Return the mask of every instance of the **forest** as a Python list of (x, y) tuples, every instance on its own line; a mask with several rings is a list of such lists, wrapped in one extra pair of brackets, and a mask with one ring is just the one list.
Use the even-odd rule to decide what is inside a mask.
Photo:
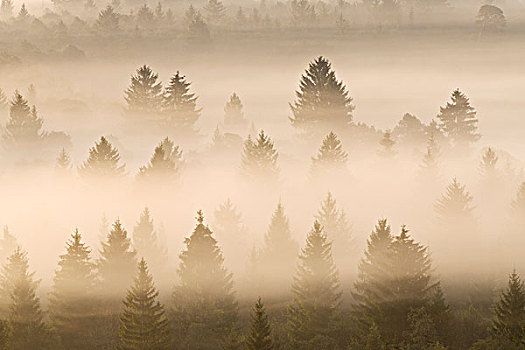
[(14, 0), (0, 0), (0, 194), (0, 350), (82, 350), (86, 349), (174, 350), (525, 350), (525, 145), (523, 141), (525, 4), (519, 1), (389, 0), (258, 0), (242, 2), (221, 0), (140, 2), (133, 0), (57, 0), (25, 3)]

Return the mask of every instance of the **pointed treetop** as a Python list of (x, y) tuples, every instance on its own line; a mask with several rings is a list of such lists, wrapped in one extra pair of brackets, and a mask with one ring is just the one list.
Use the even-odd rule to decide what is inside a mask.
[(197, 218), (198, 223), (202, 225), (204, 220), (204, 216), (202, 210), (198, 210), (196, 220)]

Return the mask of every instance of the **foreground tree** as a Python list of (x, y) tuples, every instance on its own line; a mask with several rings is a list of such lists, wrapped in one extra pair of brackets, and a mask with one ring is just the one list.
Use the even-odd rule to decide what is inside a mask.
[(509, 278), (507, 289), (501, 293), (499, 301), (494, 305), (495, 317), (493, 322), (492, 333), (495, 338), (499, 338), (512, 344), (517, 347), (525, 345), (525, 287), (523, 282), (520, 278), (518, 274), (514, 271)]
[(311, 170), (313, 175), (326, 173), (328, 174), (334, 171), (340, 171), (345, 169), (348, 158), (348, 154), (343, 150), (341, 141), (337, 137), (335, 133), (331, 132), (324, 139), (316, 157), (312, 157), (312, 163)]
[(355, 108), (352, 104), (352, 99), (342, 81), (338, 81), (329, 61), (323, 57), (319, 57), (314, 61), (310, 63), (308, 68), (302, 76), (300, 82), (299, 89), (296, 93), (297, 98), (295, 102), (290, 105), (293, 115), (290, 119), (293, 126), (306, 133), (316, 135), (325, 134), (332, 130), (339, 130), (343, 133), (352, 122), (352, 112)]
[(96, 142), (94, 147), (90, 148), (88, 158), (79, 169), (80, 175), (86, 178), (93, 179), (108, 179), (121, 177), (125, 172), (125, 164), (120, 165), (120, 156), (118, 150), (112, 146), (106, 137), (102, 136), (99, 142)]
[(153, 279), (149, 272), (145, 260), (142, 258), (138, 265), (138, 274), (132, 286), (128, 291), (125, 299), (123, 303), (124, 307), (120, 317), (120, 328), (119, 335), (121, 342), (120, 349), (125, 350), (154, 349), (157, 350), (171, 349), (171, 342), (168, 324), (163, 307), (157, 299), (159, 294), (154, 285)]
[(190, 237), (185, 239), (186, 248), (180, 255), (180, 264), (177, 272), (181, 282), (175, 289), (173, 296), (173, 317), (176, 343), (175, 348), (183, 350), (191, 346), (203, 350), (212, 350), (219, 349), (232, 333), (237, 331), (238, 308), (233, 292), (233, 285), (232, 276), (223, 265), (224, 261), (221, 251), (209, 228), (205, 226), (203, 214), (199, 210), (197, 218), (197, 224)]
[(271, 328), (270, 323), (263, 304), (260, 297), (252, 308), (251, 321), (250, 332), (246, 339), (246, 350), (273, 350), (274, 348), (271, 332)]
[(332, 260), (331, 244), (328, 240), (318, 221), (314, 222), (313, 228), (307, 236), (306, 245), (299, 256), (300, 262), (292, 285), (293, 301), (288, 308), (288, 332), (290, 343), (294, 349), (324, 348), (323, 346), (335, 347), (336, 341), (334, 333), (339, 312), (340, 299), (341, 295), (337, 269)]
[(163, 99), (163, 107), (168, 119), (167, 121), (168, 126), (182, 133), (187, 132), (197, 132), (194, 129), (195, 124), (200, 117), (201, 109), (196, 107), (198, 97), (195, 94), (190, 92), (190, 87), (191, 83), (186, 80), (184, 75), (180, 74), (178, 70), (170, 79), (169, 85), (166, 87)]
[(162, 85), (160, 81), (158, 81), (158, 74), (154, 73), (150, 67), (145, 65), (137, 69), (136, 74), (131, 76), (131, 84), (125, 92), (125, 99), (128, 105), (127, 109), (130, 113), (145, 116), (149, 114), (155, 114), (161, 112), (163, 94), (162, 91)]
[(277, 165), (278, 153), (274, 147), (273, 141), (261, 130), (256, 140), (252, 140), (251, 136), (245, 141), (244, 146), (241, 163), (241, 170), (244, 176), (257, 181), (268, 182), (275, 181), (278, 176), (279, 170)]
[(91, 250), (81, 240), (81, 236), (77, 229), (67, 243), (66, 254), (61, 255), (55, 275), (53, 289), (50, 300), (50, 318), (61, 339), (64, 346), (69, 349), (89, 349), (90, 333), (94, 319), (94, 295), (95, 279), (94, 266), (90, 256)]

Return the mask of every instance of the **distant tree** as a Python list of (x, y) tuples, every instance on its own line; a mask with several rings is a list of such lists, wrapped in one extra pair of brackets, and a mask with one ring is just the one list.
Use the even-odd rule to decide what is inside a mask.
[(94, 289), (96, 281), (95, 268), (90, 256), (91, 250), (82, 240), (80, 233), (76, 230), (67, 243), (66, 253), (60, 256), (58, 267), (55, 273), (53, 288), (50, 299), (50, 316), (52, 324), (61, 338), (63, 346), (68, 349), (89, 349), (90, 333), (94, 319)]
[(8, 226), (4, 226), (2, 239), (0, 239), (0, 265), (4, 263), (6, 261), (7, 257), (11, 255), (15, 250), (18, 245), (16, 237), (9, 232), (9, 230)]
[(523, 182), (520, 186), (518, 190), (515, 198), (512, 203), (512, 207), (514, 214), (515, 217), (520, 218), (524, 218), (525, 220), (525, 182)]
[(480, 172), (484, 180), (492, 184), (496, 181), (499, 175), (497, 167), (498, 158), (496, 154), (490, 146), (484, 153), (480, 165)]
[(99, 31), (109, 34), (115, 34), (119, 29), (119, 14), (115, 12), (113, 6), (107, 4), (107, 7), (99, 13), (98, 18), (96, 22), (96, 26)]
[(399, 144), (405, 147), (418, 147), (423, 144), (427, 139), (426, 127), (421, 121), (421, 120), (412, 114), (406, 113), (396, 126), (392, 131), (392, 136), (397, 139)]
[(320, 348), (319, 344), (330, 345), (325, 348), (333, 348), (335, 324), (337, 320), (339, 311), (341, 294), (338, 273), (332, 259), (331, 245), (317, 220), (313, 227), (307, 236), (306, 245), (299, 256), (300, 262), (292, 285), (293, 301), (288, 307), (288, 334), (292, 347), (297, 349)]
[(244, 116), (243, 109), (243, 105), (238, 95), (234, 92), (230, 97), (224, 108), (224, 124), (227, 129), (231, 129), (236, 130), (245, 128), (248, 122)]
[(458, 180), (454, 177), (452, 181), (446, 189), (446, 191), (436, 203), (435, 208), (437, 214), (442, 223), (452, 223), (458, 220), (471, 219), (473, 210), (472, 203), (473, 198), (467, 190), (465, 186), (458, 182)]
[(125, 171), (125, 164), (120, 165), (120, 156), (117, 149), (113, 147), (106, 137), (102, 136), (99, 142), (96, 142), (94, 147), (90, 148), (88, 158), (79, 169), (79, 174), (87, 178), (117, 178), (124, 175)]
[(128, 289), (126, 297), (124, 301), (124, 307), (120, 317), (120, 328), (119, 335), (121, 342), (120, 349), (126, 350), (151, 349), (160, 350), (171, 349), (171, 341), (168, 321), (163, 307), (157, 299), (159, 294), (154, 285), (153, 279), (149, 272), (144, 258), (142, 258), (138, 266), (138, 275), (135, 279), (132, 287)]
[(154, 227), (153, 221), (149, 209), (146, 207), (140, 215), (139, 220), (135, 226), (133, 232), (133, 243), (138, 255), (151, 262), (150, 265), (153, 272), (158, 278), (162, 278), (166, 277), (166, 273), (168, 256), (166, 248), (162, 246)]
[(380, 141), (379, 143), (381, 147), (379, 152), (380, 156), (387, 158), (392, 158), (394, 157), (396, 153), (394, 149), (396, 142), (392, 139), (392, 135), (390, 130), (388, 130), (383, 133), (383, 137)]
[(457, 89), (452, 93), (451, 102), (447, 102), (446, 107), (440, 107), (440, 112), (437, 117), (441, 129), (445, 135), (452, 143), (456, 147), (466, 148), (470, 145), (479, 140), (480, 136), (477, 126), (478, 122), (475, 109), (471, 106), (468, 98), (458, 89)]
[(169, 85), (166, 87), (163, 99), (163, 107), (168, 119), (168, 126), (176, 129), (181, 132), (195, 132), (194, 128), (196, 121), (200, 118), (201, 109), (196, 107), (196, 103), (198, 98), (195, 94), (190, 92), (190, 87), (191, 83), (186, 80), (185, 76), (181, 74), (177, 71), (170, 79)]
[(246, 339), (246, 350), (271, 350), (275, 349), (273, 344), (270, 323), (263, 304), (260, 297), (252, 308), (251, 321), (250, 332)]
[(335, 170), (341, 170), (345, 169), (348, 158), (348, 154), (343, 149), (341, 141), (337, 138), (336, 133), (330, 132), (324, 139), (316, 157), (312, 157), (312, 174), (318, 174), (324, 171), (329, 173)]
[(162, 85), (160, 81), (158, 81), (158, 74), (154, 73), (150, 67), (145, 65), (137, 69), (136, 74), (131, 76), (131, 84), (125, 92), (125, 99), (128, 105), (128, 111), (133, 114), (142, 114), (144, 115), (160, 113), (162, 105), (163, 94), (162, 89)]
[(325, 134), (332, 130), (337, 130), (343, 133), (352, 122), (352, 112), (355, 108), (352, 104), (352, 100), (343, 82), (336, 79), (335, 73), (331, 68), (331, 63), (323, 57), (319, 57), (314, 61), (310, 63), (308, 68), (305, 73), (301, 78), (299, 89), (296, 93), (297, 98), (295, 102), (290, 105), (293, 115), (290, 119), (293, 126), (300, 130), (310, 134), (319, 135)]
[(153, 12), (150, 7), (146, 4), (145, 4), (138, 9), (136, 17), (138, 27), (148, 28), (152, 28), (155, 24), (155, 16)]
[(254, 142), (250, 135), (246, 141), (245, 140), (241, 163), (241, 170), (244, 176), (248, 178), (265, 181), (270, 181), (275, 180), (279, 173), (279, 169), (277, 165), (278, 153), (274, 147), (273, 141), (261, 129), (261, 131)]
[(10, 115), (5, 128), (4, 141), (6, 147), (15, 150), (20, 148), (25, 151), (36, 150), (41, 147), (45, 135), (42, 130), (43, 120), (39, 118), (35, 107), (30, 107), (27, 100), (23, 98), (21, 94), (16, 90), (14, 96), (10, 103)]
[(163, 20), (165, 16), (163, 8), (161, 2), (159, 1), (155, 9), (155, 20), (158, 22), (164, 21)]
[(423, 157), (422, 162), (420, 166), (420, 176), (424, 181), (425, 183), (435, 185), (439, 175), (438, 162), (438, 158), (440, 154), (439, 147), (437, 143), (433, 133), (432, 133), (428, 139), (427, 144), (426, 151)]
[(481, 6), (478, 12), (476, 19), (476, 23), (480, 28), (480, 36), (486, 31), (501, 31), (505, 28), (506, 24), (506, 19), (502, 10), (498, 7), (490, 4), (486, 4)]
[(97, 263), (97, 267), (100, 280), (100, 288), (104, 293), (112, 298), (120, 298), (126, 290), (126, 286), (130, 285), (134, 275), (134, 266), (136, 266), (136, 253), (131, 246), (131, 242), (126, 231), (118, 218), (113, 225), (112, 230), (108, 233), (106, 242), (102, 242), (102, 248), (100, 252), (100, 257)]
[(62, 148), (62, 149), (59, 155), (56, 160), (56, 166), (55, 166), (58, 171), (64, 172), (68, 172), (72, 167), (71, 163), (71, 159), (65, 148)]
[(19, 12), (18, 15), (17, 19), (20, 21), (24, 21), (28, 19), (30, 16), (28, 11), (27, 10), (25, 3), (23, 3)]
[(59, 346), (59, 342), (56, 336), (52, 332), (50, 328), (44, 321), (39, 298), (35, 295), (39, 282), (34, 280), (34, 273), (30, 273), (27, 253), (18, 248), (8, 259), (8, 263), (4, 265), (1, 277), (2, 281), (2, 288), (8, 290), (10, 298), (9, 315), (8, 319), (9, 323), (9, 348), (17, 350), (28, 349), (33, 349), (37, 343), (39, 349), (54, 350)]
[[(186, 17), (188, 24), (188, 43), (195, 45), (200, 45), (207, 44), (211, 40), (208, 26), (204, 20), (200, 12), (194, 10), (191, 5), (190, 8), (186, 13)], [(189, 10), (193, 9), (193, 11)]]
[(314, 5), (311, 5), (308, 0), (292, 0), (290, 4), (291, 6), (291, 10), (292, 22), (296, 25), (302, 26), (306, 26), (311, 25), (313, 21), (315, 21), (316, 14)]
[(525, 338), (525, 286), (518, 274), (514, 271), (509, 278), (507, 289), (501, 293), (500, 299), (496, 303), (494, 309), (495, 315), (492, 328), (492, 333), (495, 338), (500, 338), (511, 343), (518, 348), (524, 346)]
[(182, 150), (177, 146), (168, 138), (166, 136), (155, 149), (148, 165), (140, 167), (138, 177), (141, 179), (146, 179), (152, 181), (153, 183), (177, 180), (179, 179), (182, 166)]
[(208, 22), (214, 24), (218, 24), (222, 20), (225, 15), (225, 10), (226, 10), (224, 6), (220, 0), (208, 0), (205, 6), (204, 5), (204, 10), (206, 13), (206, 18)]
[(1, 1), (0, 10), (0, 17), (4, 20), (6, 20), (12, 17), (14, 8), (12, 0), (3, 0)]
[(175, 289), (173, 296), (173, 318), (176, 343), (175, 349), (186, 349), (191, 346), (203, 350), (212, 350), (219, 349), (224, 341), (237, 329), (238, 307), (232, 290), (233, 286), (232, 276), (223, 265), (224, 260), (220, 249), (209, 228), (205, 226), (203, 214), (199, 210), (197, 218), (197, 224), (190, 237), (185, 239), (186, 248), (180, 255), (180, 264), (177, 272), (181, 282)]

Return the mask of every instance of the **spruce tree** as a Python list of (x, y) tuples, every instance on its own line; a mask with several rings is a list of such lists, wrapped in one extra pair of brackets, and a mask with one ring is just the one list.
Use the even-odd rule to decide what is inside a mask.
[(438, 167), (439, 149), (433, 132), (428, 138), (426, 150), (422, 162), (420, 166), (420, 177), (427, 185), (435, 186), (437, 180), (439, 176), (438, 171), (439, 173)]
[(150, 7), (146, 4), (143, 5), (138, 9), (136, 17), (138, 27), (148, 28), (152, 28), (154, 26), (155, 22), (155, 16), (153, 12)]
[(208, 1), (204, 7), (204, 9), (206, 13), (206, 18), (208, 22), (214, 24), (218, 24), (222, 19), (225, 15), (225, 10), (226, 10), (224, 6), (220, 0), (208, 0)]
[(177, 146), (168, 138), (166, 136), (155, 149), (148, 165), (140, 167), (138, 177), (142, 180), (148, 180), (150, 184), (170, 182), (176, 180), (180, 177), (180, 173), (182, 165), (182, 150)]
[(492, 333), (495, 338), (500, 338), (509, 342), (517, 347), (525, 345), (525, 285), (515, 270), (509, 277), (507, 289), (501, 293), (501, 295), (494, 308), (495, 315), (492, 328)]
[(461, 222), (472, 219), (473, 212), (472, 202), (473, 198), (463, 185), (454, 177), (452, 181), (448, 186), (445, 193), (441, 197), (435, 204), (435, 209), (442, 224), (451, 224)]
[(477, 141), (480, 137), (477, 127), (478, 121), (475, 109), (471, 106), (468, 98), (458, 89), (453, 91), (451, 98), (451, 102), (447, 102), (446, 107), (440, 107), (440, 112), (437, 116), (440, 128), (448, 139), (452, 142), (453, 146), (465, 148)]
[(97, 263), (98, 272), (101, 285), (101, 290), (112, 299), (119, 298), (123, 295), (128, 285), (130, 285), (134, 275), (134, 268), (136, 265), (136, 253), (131, 246), (131, 242), (126, 231), (118, 218), (113, 225), (112, 230), (108, 233), (106, 242), (102, 242), (102, 248), (100, 252), (100, 257)]
[(97, 19), (96, 24), (97, 29), (102, 32), (108, 34), (115, 34), (119, 29), (119, 14), (115, 12), (113, 6), (107, 5), (105, 9), (100, 12)]
[(4, 140), (5, 146), (13, 150), (20, 149), (24, 151), (37, 150), (41, 146), (44, 136), (44, 134), (42, 130), (43, 120), (39, 118), (35, 107), (30, 107), (27, 100), (23, 98), (21, 94), (16, 90), (14, 96), (10, 103), (10, 115), (5, 128)]
[(317, 174), (325, 172), (330, 173), (336, 170), (341, 170), (345, 169), (348, 158), (348, 154), (343, 150), (341, 141), (337, 137), (335, 133), (331, 132), (324, 139), (316, 157), (312, 157), (312, 163), (311, 170), (313, 174)]
[(89, 349), (90, 332), (94, 321), (94, 289), (96, 281), (95, 266), (91, 259), (91, 250), (82, 240), (80, 233), (76, 230), (67, 243), (65, 254), (61, 255), (55, 275), (53, 289), (50, 300), (50, 317), (53, 325), (60, 336), (64, 347), (68, 349)]
[(190, 87), (191, 83), (186, 80), (185, 76), (178, 72), (170, 78), (169, 84), (165, 89), (163, 100), (163, 104), (164, 112), (166, 113), (168, 126), (180, 132), (195, 132), (194, 128), (196, 121), (200, 118), (201, 109), (196, 106), (198, 97), (194, 93), (190, 92)]
[(154, 73), (150, 67), (145, 65), (137, 69), (136, 74), (131, 76), (131, 84), (125, 92), (125, 99), (128, 105), (128, 111), (131, 113), (146, 116), (161, 112), (163, 94), (162, 89), (162, 85), (160, 81), (158, 81), (158, 74)]
[(497, 166), (498, 158), (496, 154), (492, 148), (488, 147), (486, 151), (483, 153), (482, 158), (480, 165), (480, 172), (485, 181), (489, 184), (494, 184), (498, 177), (498, 171)]
[(250, 332), (246, 339), (246, 350), (273, 350), (274, 347), (272, 339), (271, 328), (269, 320), (264, 305), (259, 297), (252, 310)]
[(278, 176), (279, 170), (277, 165), (278, 153), (274, 147), (273, 141), (261, 130), (256, 140), (252, 140), (251, 136), (245, 141), (243, 151), (241, 163), (241, 170), (244, 176), (248, 178), (257, 181), (268, 182), (275, 181)]
[(104, 179), (117, 178), (123, 176), (125, 172), (125, 164), (120, 165), (120, 156), (118, 150), (112, 146), (106, 137), (102, 136), (99, 142), (96, 142), (94, 147), (90, 148), (88, 158), (79, 169), (79, 174), (86, 178), (97, 179)]
[(340, 132), (345, 132), (352, 121), (352, 112), (355, 108), (352, 104), (352, 99), (349, 95), (348, 91), (342, 81), (338, 81), (329, 61), (323, 57), (319, 57), (314, 61), (310, 63), (308, 68), (302, 76), (296, 96), (296, 101), (290, 105), (293, 115), (290, 119), (293, 126), (302, 131), (310, 134), (319, 135), (325, 134), (332, 130), (336, 130)]
[(238, 95), (234, 92), (230, 97), (224, 108), (224, 123), (225, 127), (229, 130), (239, 131), (241, 129), (245, 128), (248, 122), (245, 118), (243, 110), (243, 105)]
[(30, 16), (25, 4), (26, 3), (23, 3), (18, 14), (17, 19), (20, 21), (24, 21), (28, 19), (29, 19)]
[(288, 336), (293, 349), (319, 348), (319, 344), (331, 343), (334, 347), (334, 328), (338, 318), (341, 294), (337, 269), (332, 259), (331, 244), (328, 240), (319, 222), (315, 221), (313, 228), (306, 237), (306, 245), (299, 256), (300, 260), (292, 287), (293, 301), (288, 307)]
[(421, 122), (421, 120), (414, 115), (406, 113), (396, 126), (392, 131), (392, 135), (398, 142), (402, 146), (409, 148), (419, 147), (419, 146), (424, 144), (424, 143), (427, 138), (426, 126)]
[(180, 264), (177, 272), (181, 283), (176, 287), (173, 296), (173, 315), (176, 344), (174, 348), (183, 350), (189, 347), (205, 350), (215, 350), (220, 348), (222, 343), (237, 330), (238, 307), (234, 296), (232, 275), (223, 265), (224, 260), (220, 249), (210, 229), (204, 225), (204, 218), (200, 210), (197, 217), (197, 224), (191, 236), (185, 239), (186, 248), (180, 255)]
[(130, 350), (153, 349), (158, 350), (171, 349), (171, 341), (168, 321), (163, 307), (157, 299), (159, 294), (154, 285), (153, 279), (149, 272), (144, 258), (142, 258), (138, 265), (138, 274), (129, 290), (123, 303), (124, 307), (121, 313), (120, 320), (120, 328), (119, 335), (121, 343), (119, 349), (126, 350)]
[(149, 209), (146, 207), (140, 215), (139, 220), (135, 226), (133, 232), (133, 243), (138, 255), (150, 261), (151, 270), (158, 278), (162, 278), (166, 277), (166, 263), (168, 259), (166, 248), (162, 246), (154, 227), (153, 221)]
[(65, 149), (63, 147), (59, 155), (56, 160), (56, 169), (61, 172), (67, 172), (72, 168), (70, 155), (69, 155)]

